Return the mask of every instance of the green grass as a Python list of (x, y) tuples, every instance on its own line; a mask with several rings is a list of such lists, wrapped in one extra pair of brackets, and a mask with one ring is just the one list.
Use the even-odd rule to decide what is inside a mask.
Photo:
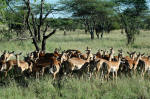
[[(111, 80), (107, 82), (108, 81), (103, 81), (103, 82), (99, 79), (92, 78), (90, 81), (88, 78), (81, 79), (75, 78), (69, 78), (65, 79), (64, 77), (61, 81), (53, 81), (51, 76), (47, 75), (45, 76), (39, 80), (35, 80), (34, 78), (26, 79), (22, 78), (21, 80), (16, 78), (12, 78), (8, 77), (7, 79), (0, 82), (0, 99), (150, 99), (150, 82), (148, 78), (147, 79), (143, 79), (139, 76), (133, 77), (125, 77), (123, 76), (119, 77), (117, 83)], [(117, 50), (121, 48), (123, 49), (125, 56), (126, 54), (127, 56), (126, 51), (135, 51), (145, 53), (150, 55), (150, 35), (149, 31), (141, 31), (141, 34), (137, 36), (135, 43), (131, 46), (126, 46), (126, 38), (125, 34), (122, 35), (119, 30), (113, 31), (109, 34), (104, 34), (104, 38), (102, 39), (97, 39), (95, 36), (95, 40), (90, 41), (90, 35), (88, 34), (84, 34), (84, 32), (80, 30), (75, 31), (77, 32), (68, 32), (66, 36), (64, 36), (62, 31), (57, 31), (55, 35), (48, 39), (47, 44), (47, 52), (53, 52), (54, 49), (60, 47), (64, 50), (71, 49), (78, 49), (82, 51), (84, 53), (85, 48), (88, 46), (92, 49), (92, 53), (94, 53), (99, 49), (109, 49), (110, 47), (114, 47), (116, 53), (115, 53), (117, 56)], [(30, 39), (25, 41), (4, 42), (0, 42), (0, 49), (1, 51), (6, 50), (19, 52), (23, 52), (24, 55), (29, 52), (35, 50), (33, 45), (32, 45)]]

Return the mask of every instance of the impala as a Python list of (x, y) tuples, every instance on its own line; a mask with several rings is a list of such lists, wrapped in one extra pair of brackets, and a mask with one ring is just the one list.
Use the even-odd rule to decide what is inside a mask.
[(105, 62), (107, 65), (107, 79), (109, 79), (109, 75), (111, 71), (113, 74), (113, 81), (114, 79), (114, 73), (117, 81), (117, 73), (121, 62), (121, 58), (119, 57), (118, 56), (118, 61), (105, 61)]
[(0, 71), (4, 72), (5, 73), (5, 77), (6, 77), (9, 71), (15, 66), (17, 66), (17, 61), (15, 60), (10, 60), (6, 61), (2, 61), (1, 63), (1, 67)]
[(75, 70), (81, 70), (82, 67), (82, 69), (87, 67), (90, 60), (90, 58), (94, 57), (93, 56), (90, 51), (90, 49), (87, 54), (88, 54), (88, 56), (86, 60), (79, 58), (74, 57), (72, 58), (68, 58), (67, 54), (65, 53), (63, 53), (61, 60), (62, 64), (63, 62), (65, 66), (64, 67), (66, 73), (70, 73)]
[(19, 60), (19, 56), (23, 53), (18, 53), (20, 54), (15, 54), (17, 63), (17, 68), (20, 68), (21, 69), (21, 73), (22, 73), (26, 70), (29, 70), (29, 72), (32, 72), (32, 65), (34, 64), (30, 63), (29, 65), (29, 63), (22, 60)]
[(3, 61), (7, 61), (14, 55), (14, 51), (10, 52), (7, 53), (5, 50), (1, 56), (1, 60)]

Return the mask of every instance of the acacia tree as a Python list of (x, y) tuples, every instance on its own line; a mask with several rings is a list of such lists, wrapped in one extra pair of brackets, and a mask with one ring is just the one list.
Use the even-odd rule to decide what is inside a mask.
[[(111, 10), (112, 10), (112, 6), (113, 6), (111, 2), (112, 1), (96, 0), (62, 0), (61, 3), (63, 6), (60, 8), (66, 10), (72, 13), (73, 13), (73, 17), (76, 17), (81, 19), (85, 27), (85, 32), (89, 32), (91, 36), (91, 39), (94, 39), (94, 34), (95, 28), (99, 26), (99, 24), (103, 24), (105, 23), (104, 20), (107, 20), (107, 16), (109, 15)], [(97, 36), (99, 37), (98, 33)], [(107, 13), (108, 11), (109, 13)]]
[[(33, 43), (37, 51), (38, 50), (46, 50), (46, 40), (56, 32), (56, 29), (55, 29), (51, 32), (47, 34), (46, 34), (48, 27), (49, 27), (48, 22), (45, 21), (49, 14), (53, 12), (54, 11), (54, 7), (53, 9), (52, 5), (48, 4), (46, 4), (44, 0), (41, 0), (39, 5), (37, 5), (37, 10), (35, 11), (36, 10), (32, 8), (33, 6), (31, 7), (32, 4), (31, 4), (30, 0), (23, 0), (27, 8), (26, 21), (27, 27), (29, 31), (30, 35), (32, 38)], [(42, 41), (41, 46), (40, 48), (38, 42), (40, 42), (41, 40), (42, 38)]]
[(122, 28), (124, 28), (126, 34), (127, 40), (127, 45), (132, 44), (134, 43), (135, 39), (135, 35), (140, 33), (140, 25), (142, 21), (142, 20), (141, 16), (145, 13), (143, 12), (148, 9), (146, 0), (114, 0), (117, 5), (117, 10), (120, 16), (121, 21), (120, 21), (122, 25)]

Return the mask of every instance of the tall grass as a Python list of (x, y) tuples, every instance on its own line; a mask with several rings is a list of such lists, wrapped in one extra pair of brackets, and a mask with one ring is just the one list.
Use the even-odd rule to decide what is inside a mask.
[[(12, 77), (14, 78), (8, 77), (7, 79), (0, 81), (0, 99), (130, 99), (150, 99), (150, 82), (148, 78), (147, 79), (143, 79), (139, 76), (129, 77), (122, 76), (118, 78), (117, 82), (111, 81), (113, 80), (107, 81), (103, 81), (103, 82), (99, 79), (95, 79), (94, 77), (91, 79), (85, 78), (81, 79), (75, 78), (65, 78), (65, 77), (61, 80), (57, 80), (53, 81), (51, 76), (49, 74), (38, 80), (31, 78), (26, 79), (22, 77), (18, 79), (19, 78)], [(113, 46), (117, 55), (117, 50), (122, 48), (124, 52), (125, 56), (126, 55), (126, 51), (130, 51), (145, 52), (146, 54), (150, 54), (149, 50), (150, 46), (150, 35), (149, 31), (141, 31), (141, 34), (137, 36), (135, 43), (134, 45), (128, 46), (126, 44), (126, 38), (125, 34), (122, 35), (119, 30), (115, 31), (113, 31), (109, 34), (104, 34), (104, 38), (100, 39), (90, 40), (90, 36), (88, 34), (84, 34), (84, 32), (80, 30), (75, 31), (77, 32), (68, 32), (66, 36), (64, 36), (62, 31), (58, 31), (55, 35), (48, 39), (47, 44), (47, 52), (51, 52), (56, 48), (61, 47), (63, 51), (64, 50), (69, 49), (80, 49), (83, 53), (85, 49), (88, 45), (91, 49), (92, 47), (92, 52), (94, 53), (99, 49), (108, 49)], [(19, 52), (23, 52), (25, 56), (25, 54), (34, 50), (35, 50), (33, 45), (31, 44), (31, 40), (28, 40), (24, 41), (4, 42), (0, 42), (0, 49), (1, 51), (6, 50)]]

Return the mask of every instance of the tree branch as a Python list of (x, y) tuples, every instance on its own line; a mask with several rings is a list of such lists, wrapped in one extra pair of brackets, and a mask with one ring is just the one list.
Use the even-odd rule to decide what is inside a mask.
[(46, 38), (48, 38), (54, 34), (55, 34), (56, 30), (55, 28), (52, 32), (42, 38), (48, 39)]
[(29, 17), (31, 13), (30, 2), (29, 0), (25, 1), (27, 0), (23, 0), (25, 3), (28, 9), (27, 15), (26, 18), (27, 27), (28, 27), (30, 34), (31, 37), (33, 37), (32, 40), (33, 40), (32, 44), (33, 43), (37, 51), (39, 51), (39, 48), (36, 40), (35, 35), (33, 36), (33, 33), (30, 26), (29, 21)]

